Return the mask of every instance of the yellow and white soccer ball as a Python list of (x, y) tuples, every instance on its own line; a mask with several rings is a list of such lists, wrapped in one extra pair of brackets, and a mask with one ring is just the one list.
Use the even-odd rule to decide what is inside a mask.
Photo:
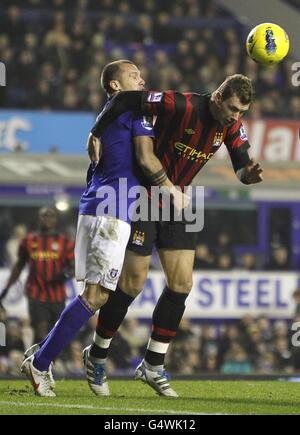
[(277, 25), (272, 23), (263, 23), (252, 29), (247, 38), (246, 43), (247, 54), (255, 61), (260, 64), (267, 65), (273, 65), (279, 63), (288, 54), (289, 48), (289, 39), (287, 34), (284, 29)]

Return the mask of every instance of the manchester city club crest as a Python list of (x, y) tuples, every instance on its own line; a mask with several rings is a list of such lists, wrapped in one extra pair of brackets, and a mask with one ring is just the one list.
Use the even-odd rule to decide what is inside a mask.
[(132, 244), (134, 244), (139, 246), (143, 246), (145, 241), (145, 233), (141, 231), (135, 231), (134, 235), (133, 236)]
[(213, 142), (213, 147), (218, 147), (222, 145), (223, 139), (223, 133), (221, 132), (217, 132), (215, 135)]

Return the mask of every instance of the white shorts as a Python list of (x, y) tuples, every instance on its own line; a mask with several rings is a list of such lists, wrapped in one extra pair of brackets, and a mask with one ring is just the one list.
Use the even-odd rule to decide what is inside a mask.
[(115, 290), (118, 282), (123, 265), (127, 244), (130, 236), (131, 228), (129, 224), (116, 218), (105, 216), (93, 217), (95, 216), (79, 215), (75, 249), (75, 273), (77, 281), (85, 281), (91, 284), (98, 284), (110, 290)]

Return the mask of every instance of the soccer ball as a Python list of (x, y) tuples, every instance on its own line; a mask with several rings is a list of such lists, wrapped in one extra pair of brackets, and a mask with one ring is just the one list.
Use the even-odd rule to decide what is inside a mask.
[(287, 54), (289, 50), (289, 39), (287, 33), (278, 25), (270, 23), (263, 23), (252, 29), (247, 38), (246, 43), (246, 49), (249, 56), (257, 63), (265, 65), (270, 65), (280, 63)]

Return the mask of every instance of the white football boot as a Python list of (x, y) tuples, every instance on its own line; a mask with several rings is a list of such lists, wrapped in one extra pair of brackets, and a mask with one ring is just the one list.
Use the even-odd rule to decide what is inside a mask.
[(107, 382), (106, 369), (106, 365), (99, 363), (99, 360), (89, 355), (90, 350), (91, 346), (87, 346), (83, 351), (82, 355), (84, 364), (86, 371), (86, 377), (90, 388), (93, 393), (97, 396), (106, 396), (106, 397), (110, 395), (109, 387)]
[(33, 387), (35, 394), (44, 397), (57, 397), (51, 387), (51, 382), (49, 372), (42, 372), (36, 369), (33, 365), (34, 355), (32, 355), (25, 360), (22, 364), (21, 368), (21, 372), (25, 374), (31, 383)]
[[(38, 352), (40, 349), (40, 345), (38, 344), (34, 344), (25, 351), (24, 355), (24, 359), (26, 359)], [(52, 371), (53, 367), (53, 363), (51, 363), (49, 369), (48, 373), (50, 378), (51, 386), (52, 390), (55, 390), (55, 387), (56, 385)]]
[(167, 397), (178, 397), (178, 394), (170, 387), (168, 375), (164, 369), (159, 370), (155, 371), (146, 368), (144, 360), (137, 368), (135, 372), (135, 379), (140, 380), (148, 385), (156, 391), (159, 395)]

